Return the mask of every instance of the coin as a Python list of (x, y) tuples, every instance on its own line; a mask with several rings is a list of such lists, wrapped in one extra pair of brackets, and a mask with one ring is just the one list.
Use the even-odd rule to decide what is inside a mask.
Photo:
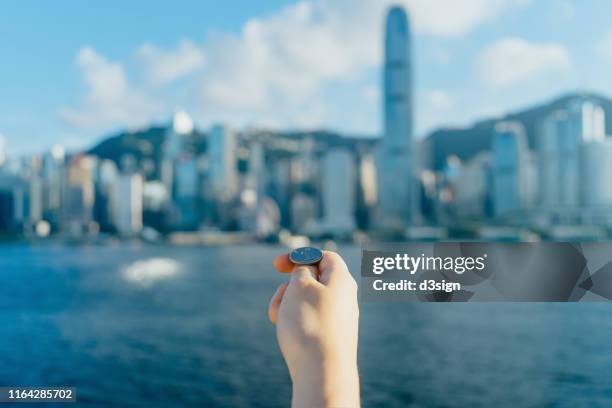
[(294, 250), (290, 253), (289, 257), (291, 261), (295, 264), (300, 265), (312, 265), (317, 263), (321, 260), (323, 256), (323, 252), (317, 248), (311, 247), (302, 247)]

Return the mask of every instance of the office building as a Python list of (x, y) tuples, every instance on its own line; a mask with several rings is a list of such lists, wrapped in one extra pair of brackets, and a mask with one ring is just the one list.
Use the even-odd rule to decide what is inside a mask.
[(271, 175), (270, 190), (270, 197), (274, 202), (278, 208), (280, 215), (280, 225), (286, 228), (291, 228), (291, 200), (292, 196), (291, 169), (291, 158), (277, 158), (267, 163), (267, 168)]
[(39, 175), (35, 174), (30, 177), (29, 184), (29, 208), (28, 221), (30, 226), (34, 226), (43, 219), (43, 184), (41, 179)]
[(143, 224), (143, 180), (141, 175), (137, 174), (121, 174), (114, 185), (112, 200), (113, 217), (114, 225), (118, 233), (123, 236), (132, 236), (136, 235), (142, 230)]
[(542, 210), (555, 213), (558, 219), (567, 219), (567, 214), (576, 211), (580, 204), (581, 188), (581, 146), (587, 142), (602, 142), (605, 138), (605, 116), (602, 108), (588, 100), (578, 98), (569, 102), (565, 109), (558, 110), (550, 114), (542, 123), (538, 137), (538, 146), (540, 206)]
[(581, 141), (586, 142), (604, 141), (605, 137), (605, 113), (602, 107), (589, 100), (576, 99), (571, 101), (568, 105), (569, 120), (571, 128), (571, 134), (580, 135)]
[(416, 223), (419, 216), (413, 134), (412, 81), (412, 71), (410, 29), (408, 17), (403, 7), (392, 7), (388, 13), (386, 22), (384, 52), (384, 93), (383, 97), (384, 109), (384, 134), (377, 158), (379, 186), (379, 206), (378, 211), (379, 225), (384, 228), (395, 228)]
[(235, 133), (228, 127), (221, 125), (216, 125), (210, 131), (208, 148), (209, 174), (209, 186), (215, 199), (221, 202), (228, 202), (235, 199), (238, 193), (238, 183), (237, 160), (236, 154), (237, 148), (237, 142)]
[(356, 173), (355, 162), (353, 156), (349, 151), (341, 149), (335, 149), (326, 153), (323, 159), (322, 168), (322, 174), (323, 180), (322, 184), (323, 214), (322, 228), (325, 232), (343, 234), (351, 233), (355, 228), (356, 224), (355, 220), (356, 210), (355, 204), (356, 194)]
[(106, 232), (111, 231), (114, 227), (114, 222), (112, 214), (113, 210), (113, 204), (112, 202), (115, 186), (119, 178), (119, 171), (114, 161), (106, 159), (100, 161), (97, 167), (95, 183), (94, 220), (100, 225), (100, 229)]
[(52, 228), (56, 229), (60, 222), (60, 212), (62, 204), (62, 189), (64, 173), (65, 157), (65, 150), (60, 146), (56, 145), (43, 155), (41, 174), (43, 185), (43, 217), (51, 224)]
[(500, 122), (495, 125), (492, 141), (493, 200), (494, 212), (497, 217), (502, 217), (517, 213), (527, 208), (529, 191), (528, 150), (526, 136), (523, 126), (520, 122)]
[(176, 174), (176, 163), (186, 152), (187, 144), (185, 140), (193, 132), (194, 128), (193, 121), (187, 113), (181, 110), (177, 110), (173, 116), (172, 120), (167, 129), (162, 153), (161, 166), (161, 180), (167, 190), (169, 199), (174, 196), (174, 186)]
[(198, 206), (200, 198), (200, 177), (198, 165), (198, 160), (194, 157), (187, 156), (178, 160), (175, 165), (175, 172), (174, 205), (176, 210), (175, 217), (175, 226), (180, 229), (185, 230), (192, 230), (198, 228), (199, 220)]
[(581, 149), (581, 173), (580, 177), (581, 195), (581, 202), (587, 212), (595, 209), (604, 210), (609, 213), (612, 208), (612, 139), (609, 138), (598, 141), (591, 141), (584, 143)]
[(311, 195), (303, 193), (298, 193), (294, 195), (291, 204), (291, 210), (292, 230), (301, 233), (309, 234), (314, 231), (316, 225), (318, 213), (317, 201), (315, 197)]
[(97, 160), (94, 156), (80, 155), (71, 158), (65, 173), (62, 204), (62, 230), (70, 236), (77, 237), (90, 232), (93, 228), (93, 215), (95, 195), (94, 173), (96, 170)]
[(360, 181), (364, 204), (369, 208), (374, 207), (377, 203), (377, 198), (376, 167), (373, 159), (371, 155), (364, 155), (360, 161)]
[(491, 184), (491, 154), (488, 152), (481, 152), (465, 163), (453, 164), (457, 166), (454, 170), (457, 174), (451, 178), (454, 205), (457, 218), (453, 218), (451, 222), (457, 221), (457, 219), (470, 220), (481, 220), (490, 216), (491, 210), (490, 200)]
[(263, 144), (257, 141), (252, 141), (249, 146), (248, 169), (246, 177), (245, 188), (248, 190), (254, 191), (255, 195), (256, 201), (260, 201), (267, 193), (267, 176), (265, 158), (265, 150)]

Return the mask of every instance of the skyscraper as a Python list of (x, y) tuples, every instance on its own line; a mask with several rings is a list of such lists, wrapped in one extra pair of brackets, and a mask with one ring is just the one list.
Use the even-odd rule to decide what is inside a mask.
[(323, 183), (322, 187), (323, 193), (323, 228), (326, 232), (334, 234), (347, 234), (351, 232), (355, 229), (355, 204), (356, 172), (354, 160), (350, 152), (342, 149), (335, 149), (326, 153), (323, 159)]
[(216, 214), (217, 224), (225, 227), (231, 225), (235, 218), (234, 205), (239, 195), (239, 184), (238, 161), (237, 153), (238, 147), (238, 141), (236, 133), (230, 128), (224, 125), (214, 125), (209, 133), (208, 140), (208, 172), (206, 180), (207, 199), (211, 200), (213, 214)]
[(209, 173), (210, 187), (215, 199), (222, 203), (226, 203), (236, 198), (238, 191), (237, 156), (236, 158), (237, 144), (236, 135), (233, 130), (226, 126), (222, 125), (215, 125), (209, 133), (208, 146)]
[(418, 207), (414, 158), (411, 69), (410, 48), (410, 28), (408, 18), (404, 8), (395, 6), (390, 9), (387, 16), (385, 34), (384, 89), (384, 131), (382, 144), (378, 153), (379, 184), (379, 224), (383, 227), (395, 227), (417, 223)]
[(118, 233), (124, 236), (133, 236), (137, 234), (142, 230), (143, 224), (142, 211), (143, 213), (143, 182), (141, 174), (121, 174), (117, 180), (114, 187), (112, 202), (114, 224)]
[(51, 224), (54, 229), (58, 227), (60, 220), (60, 214), (62, 206), (62, 187), (64, 171), (65, 157), (65, 151), (61, 146), (55, 145), (43, 156), (42, 174), (44, 186), (44, 200), (43, 217)]
[(175, 216), (176, 227), (186, 230), (197, 229), (199, 222), (199, 215), (198, 206), (201, 192), (200, 175), (197, 158), (188, 156), (180, 159), (175, 163), (174, 198), (174, 204), (177, 210)]
[(581, 148), (581, 173), (580, 177), (581, 199), (581, 204), (588, 210), (596, 208), (601, 209), (605, 207), (606, 213), (610, 214), (612, 207), (612, 190), (610, 187), (610, 181), (612, 178), (612, 138), (606, 138), (599, 141), (590, 141), (583, 144)]
[(577, 208), (580, 203), (580, 186), (583, 181), (580, 178), (580, 153), (581, 145), (587, 142), (602, 142), (605, 138), (605, 115), (603, 109), (593, 102), (579, 98), (569, 102), (565, 109), (558, 110), (552, 113), (543, 120), (538, 138), (540, 206), (545, 210), (557, 209), (562, 210), (571, 210)]
[(175, 167), (177, 162), (185, 153), (185, 139), (192, 134), (194, 127), (192, 120), (188, 114), (182, 110), (178, 110), (173, 116), (171, 124), (168, 127), (163, 147), (161, 170), (161, 180), (166, 188), (169, 198), (172, 199), (174, 194), (176, 171)]
[(495, 215), (501, 217), (514, 214), (526, 208), (528, 201), (529, 174), (528, 169), (528, 151), (525, 131), (521, 122), (498, 122), (494, 129), (492, 145), (493, 195), (493, 200)]
[(68, 235), (74, 237), (82, 236), (83, 234), (88, 232), (93, 220), (93, 211), (95, 199), (95, 195), (94, 180), (93, 176), (97, 160), (96, 156), (86, 155), (73, 156), (65, 171), (62, 202), (62, 230)]
[(490, 152), (480, 152), (470, 159), (463, 163), (458, 160), (452, 164), (457, 166), (454, 170), (458, 171), (452, 180), (452, 188), (454, 204), (453, 219), (483, 219), (490, 216), (491, 172), (491, 156)]

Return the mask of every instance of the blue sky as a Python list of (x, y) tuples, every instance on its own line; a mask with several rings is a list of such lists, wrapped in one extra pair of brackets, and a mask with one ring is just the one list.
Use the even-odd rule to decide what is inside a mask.
[[(74, 149), (85, 147), (114, 131), (167, 121), (176, 107), (183, 107), (203, 129), (220, 120), (236, 127), (267, 126), (282, 128), (326, 127), (352, 133), (378, 134), (380, 127), (380, 67), (383, 17), (388, 2), (377, 0), (342, 0), (268, 1), (228, 0), (222, 2), (202, 1), (148, 2), (105, 1), (93, 7), (82, 1), (35, 2), (31, 1), (5, 1), (0, 7), (0, 128), (10, 153), (39, 152), (58, 143)], [(411, 14), (414, 47), (416, 130), (419, 138), (437, 126), (463, 126), (479, 118), (516, 109), (574, 90), (593, 90), (612, 96), (612, 3), (607, 1), (521, 0), (401, 0)]]

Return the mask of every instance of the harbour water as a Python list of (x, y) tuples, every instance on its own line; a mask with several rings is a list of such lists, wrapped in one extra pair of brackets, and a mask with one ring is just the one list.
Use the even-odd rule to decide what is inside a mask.
[[(290, 402), (290, 381), (276, 342), (274, 328), (268, 321), (266, 313), (270, 295), (285, 277), (272, 271), (271, 260), (282, 248), (262, 245), (210, 248), (151, 246), (81, 246), (6, 244), (0, 246), (0, 386), (77, 386), (78, 405), (98, 407), (284, 407)], [(360, 365), (364, 406), (405, 407), (543, 407), (612, 406), (612, 303), (540, 304), (361, 304)], [(360, 251), (358, 247), (340, 248), (354, 274), (358, 274)]]

